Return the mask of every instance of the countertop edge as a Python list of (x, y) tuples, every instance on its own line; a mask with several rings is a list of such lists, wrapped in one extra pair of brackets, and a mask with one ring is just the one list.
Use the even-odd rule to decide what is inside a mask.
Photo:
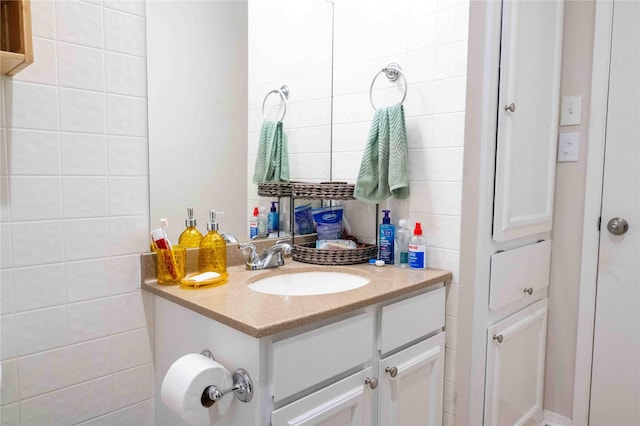
[[(439, 283), (449, 284), (453, 277), (451, 272), (433, 269), (431, 271), (441, 272), (440, 275), (391, 291), (366, 298), (344, 305), (300, 317), (297, 317), (274, 324), (270, 324), (263, 327), (254, 327), (211, 309), (206, 308), (190, 301), (164, 291), (152, 281), (143, 280), (141, 284), (142, 289), (223, 324), (252, 337), (259, 338), (272, 335), (350, 312), (412, 293), (429, 287)], [(292, 296), (296, 297), (310, 297), (308, 296)]]

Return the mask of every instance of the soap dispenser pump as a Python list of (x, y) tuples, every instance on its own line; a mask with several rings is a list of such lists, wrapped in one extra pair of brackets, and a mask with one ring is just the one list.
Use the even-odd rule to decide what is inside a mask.
[(178, 242), (179, 245), (185, 248), (198, 248), (203, 236), (200, 231), (196, 227), (196, 221), (193, 212), (193, 208), (187, 208), (187, 218), (185, 222), (186, 229), (183, 231), (179, 237)]
[(199, 246), (199, 273), (210, 272), (219, 273), (223, 281), (228, 277), (226, 265), (227, 258), (226, 249), (226, 243), (223, 238), (218, 232), (219, 225), (216, 219), (216, 214), (223, 214), (212, 209), (209, 214), (209, 221), (207, 224), (207, 233), (202, 239)]

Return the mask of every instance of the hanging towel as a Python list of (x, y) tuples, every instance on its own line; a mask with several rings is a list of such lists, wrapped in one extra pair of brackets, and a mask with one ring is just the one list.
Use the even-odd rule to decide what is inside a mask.
[(253, 183), (289, 181), (289, 176), (288, 150), (286, 139), (282, 129), (282, 122), (277, 122), (265, 120), (262, 125), (253, 178)]
[(400, 200), (409, 197), (408, 170), (408, 150), (404, 110), (400, 103), (392, 106), (376, 110), (374, 116), (369, 133), (367, 145), (365, 147), (358, 177), (355, 184), (354, 197), (362, 201), (376, 203), (384, 200), (392, 195)]

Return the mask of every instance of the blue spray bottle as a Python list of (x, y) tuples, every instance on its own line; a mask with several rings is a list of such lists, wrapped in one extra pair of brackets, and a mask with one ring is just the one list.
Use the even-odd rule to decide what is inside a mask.
[(379, 259), (384, 261), (387, 264), (394, 264), (394, 256), (395, 234), (395, 227), (392, 223), (389, 215), (390, 211), (388, 210), (383, 210), (384, 217), (379, 227)]

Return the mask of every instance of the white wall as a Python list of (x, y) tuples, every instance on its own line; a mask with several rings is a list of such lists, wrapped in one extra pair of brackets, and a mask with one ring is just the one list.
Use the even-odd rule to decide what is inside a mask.
[(544, 408), (566, 418), (572, 417), (577, 335), (581, 258), (582, 235), (586, 187), (587, 145), (589, 129), (595, 10), (595, 1), (566, 1), (565, 5), (562, 73), (561, 80), (561, 96), (582, 95), (582, 117), (580, 126), (561, 126), (559, 132), (580, 132), (580, 149), (578, 162), (557, 163), (552, 240), (552, 256), (549, 295), (549, 309)]
[(159, 227), (159, 218), (169, 219), (168, 236), (175, 244), (184, 228), (187, 207), (193, 207), (199, 231), (206, 233), (209, 209), (226, 213), (217, 217), (221, 232), (229, 233), (241, 240), (248, 239), (247, 222), (244, 213), (247, 201), (247, 194), (244, 185), (229, 185), (230, 182), (243, 182), (246, 176), (247, 142), (246, 138), (247, 114), (247, 1), (155, 1), (147, 1), (147, 46), (148, 58), (150, 216), (152, 229)]
[(2, 390), (1, 409), (2, 425), (80, 424), (93, 418), (102, 424), (153, 425), (153, 373), (146, 298), (139, 289), (139, 253), (148, 249), (148, 206), (145, 32), (144, 1), (76, 2), (78, 1), (31, 1), (35, 62), (13, 78), (2, 77), (0, 128), (0, 217), (1, 247), (0, 266)]

